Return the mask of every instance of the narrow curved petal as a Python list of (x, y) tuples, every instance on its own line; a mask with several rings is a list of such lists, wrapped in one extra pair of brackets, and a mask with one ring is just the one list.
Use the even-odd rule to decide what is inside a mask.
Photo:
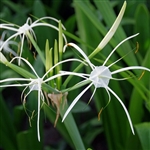
[(125, 112), (129, 122), (129, 124), (133, 134), (135, 134), (134, 131), (134, 130), (130, 116), (128, 112), (128, 111), (125, 106), (121, 100), (116, 94), (114, 91), (113, 91), (108, 87), (107, 87), (110, 92), (115, 96), (122, 106)]
[(120, 81), (126, 80), (132, 78), (132, 77), (121, 78), (117, 79), (119, 78), (112, 78), (114, 77), (110, 78), (113, 80)]
[(67, 88), (63, 90), (60, 91), (63, 93), (68, 92), (73, 90), (84, 86), (85, 85), (89, 84), (91, 81), (86, 79), (81, 81), (69, 88)]
[(18, 29), (13, 27), (16, 25), (12, 24), (0, 24), (0, 28), (4, 29), (8, 29), (9, 30), (18, 32)]
[(93, 69), (93, 64), (92, 64), (87, 56), (80, 47), (73, 43), (68, 43), (68, 44), (64, 46), (64, 50), (63, 50), (64, 52), (67, 46), (71, 46), (75, 48), (84, 58), (91, 68), (93, 71), (94, 67)]
[(8, 85), (0, 85), (0, 87), (15, 87), (18, 86), (16, 87), (28, 86), (30, 84), (12, 84)]
[(112, 72), (111, 74), (113, 75), (114, 74), (119, 73), (124, 71), (137, 69), (149, 71), (150, 73), (150, 69), (146, 68), (147, 67), (137, 66), (132, 66), (128, 67), (122, 68)]
[(12, 81), (31, 81), (31, 79), (19, 78), (10, 78), (1, 80), (0, 79), (0, 83)]
[(24, 91), (25, 93), (26, 89), (30, 86), (28, 84), (23, 90), (21, 94), (21, 102), (22, 100), (24, 101), (26, 98), (28, 96), (29, 92), (24, 96), (24, 100), (23, 99)]
[(73, 75), (87, 79), (88, 79), (89, 75), (90, 74), (79, 73), (66, 71), (61, 71), (59, 72), (63, 75)]
[(4, 46), (4, 50), (5, 52), (13, 54), (15, 56), (17, 56), (17, 53), (16, 53), (11, 49), (9, 47), (5, 48)]
[[(38, 26), (45, 26), (50, 27), (58, 31), (59, 31), (59, 28), (58, 28), (53, 25), (45, 23), (36, 23), (38, 24), (33, 24), (32, 23), (31, 28)], [(67, 40), (64, 34), (62, 34), (63, 37), (65, 41), (66, 44), (67, 42)]]
[(117, 60), (109, 65), (108, 68), (109, 68), (121, 60), (125, 57), (130, 53), (133, 51), (131, 51), (129, 52), (122, 57)]
[(63, 117), (62, 122), (63, 122), (71, 110), (81, 97), (92, 85), (94, 83), (92, 83), (84, 89), (73, 101), (65, 113)]
[(47, 74), (57, 66), (63, 63), (71, 61), (75, 61), (80, 62), (86, 65), (84, 62), (78, 59), (66, 59), (68, 60), (64, 60), (59, 62), (52, 67), (46, 72), (42, 78), (43, 80), (47, 75)]
[(1, 36), (0, 41), (4, 41), (5, 39), (5, 35), (7, 34), (8, 36), (9, 32), (7, 31), (3, 31), (2, 35)]
[(38, 141), (40, 141), (40, 126), (39, 128), (40, 124), (40, 94), (41, 90), (39, 86), (38, 95), (38, 110), (37, 123), (37, 129), (38, 137)]
[(0, 51), (3, 49), (5, 44), (7, 44), (7, 42), (11, 40), (13, 38), (19, 35), (19, 33), (16, 33), (11, 36), (5, 41), (3, 43), (0, 47)]
[[(42, 20), (49, 19), (54, 21), (58, 23), (59, 23), (59, 20), (55, 19), (57, 18), (49, 17), (43, 17), (41, 18), (40, 18), (33, 22), (32, 24), (36, 24), (38, 22)], [(65, 31), (66, 30), (63, 24), (62, 23), (62, 27)]]
[(17, 56), (18, 56), (16, 52), (15, 53), (12, 49), (11, 50), (8, 46), (7, 51), (8, 52), (11, 54), (16, 57)]
[(54, 75), (51, 77), (50, 77), (43, 81), (43, 83), (45, 83), (58, 77), (66, 75), (73, 75), (81, 77), (87, 79), (85, 80), (89, 79), (87, 78), (82, 75), (78, 73), (75, 73), (71, 72), (73, 73), (69, 73), (65, 72), (67, 73), (64, 73), (60, 74), (62, 73)]
[(31, 69), (35, 74), (37, 77), (38, 79), (39, 77), (32, 65), (25, 59), (21, 57), (14, 57), (10, 62), (10, 64), (13, 60), (18, 59), (20, 59), (24, 61)]
[(95, 87), (93, 92), (88, 102), (88, 105), (90, 103), (97, 89), (96, 87)]
[(138, 34), (135, 34), (131, 36), (130, 36), (119, 43), (112, 51), (106, 59), (103, 64), (103, 67), (107, 62), (108, 60), (111, 56), (116, 50), (116, 49), (126, 41), (138, 35), (140, 33), (136, 33)]

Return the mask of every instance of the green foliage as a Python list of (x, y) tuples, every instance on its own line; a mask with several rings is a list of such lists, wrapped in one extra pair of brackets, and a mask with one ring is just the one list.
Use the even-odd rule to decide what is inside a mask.
[(150, 143), (146, 141), (149, 141), (150, 139), (150, 123), (148, 122), (144, 122), (146, 123), (137, 124), (135, 127), (137, 131), (138, 135), (140, 139), (140, 140), (143, 150), (147, 150), (150, 149)]
[[(49, 99), (42, 103), (40, 125), (41, 141), (39, 142), (37, 138), (37, 95), (36, 91), (32, 92), (27, 98), (25, 105), (21, 95), (22, 87), (12, 88), (0, 88), (0, 149), (9, 150), (21, 150), (26, 149), (31, 150), (70, 149), (78, 149), (96, 150), (102, 148), (112, 150), (128, 150), (133, 149), (146, 150), (150, 149), (150, 120), (149, 116), (150, 112), (150, 76), (149, 72), (144, 72), (137, 70), (120, 73), (117, 77), (125, 78), (131, 76), (132, 78), (122, 82), (111, 81), (109, 85), (120, 98), (127, 107), (136, 131), (135, 135), (132, 135), (127, 118), (121, 106), (112, 94), (111, 101), (106, 109), (104, 109), (100, 115), (100, 122), (97, 116), (100, 112), (101, 108), (107, 104), (108, 100), (108, 95), (106, 91), (101, 88), (97, 90), (90, 104), (87, 104), (94, 88), (92, 87), (81, 99), (72, 110), (62, 124), (61, 119), (72, 101), (81, 91), (82, 87), (77, 88), (67, 89), (68, 85), (70, 87), (81, 81), (78, 77), (74, 80), (71, 76), (69, 78), (61, 77), (47, 83), (42, 84), (42, 88), (45, 94), (53, 93), (58, 94), (56, 88), (62, 91), (69, 90), (67, 98), (68, 104), (63, 107), (64, 99), (60, 104), (60, 115), (56, 127), (53, 127), (57, 113), (57, 106), (53, 107)], [(35, 32), (38, 39), (34, 39), (29, 33), (28, 36), (31, 43), (29, 43), (25, 39), (23, 57), (32, 64), (40, 77), (54, 65), (66, 58), (76, 57), (81, 58), (75, 51), (68, 51), (63, 53), (64, 40), (62, 34), (66, 35), (68, 41), (74, 42), (80, 44), (85, 53), (89, 56), (95, 49), (111, 27), (117, 16), (124, 1), (92, 0), (81, 1), (77, 0), (67, 1), (56, 0), (48, 1), (43, 1), (39, 0), (31, 1), (26, 0), (14, 2), (10, 0), (2, 0), (0, 3), (0, 22), (13, 23), (22, 27), (28, 16), (35, 20), (45, 16), (51, 16), (61, 20), (58, 24), (59, 32), (47, 27), (35, 27)], [(122, 60), (110, 68), (115, 70), (125, 66), (143, 66), (150, 68), (150, 28), (149, 24), (150, 20), (149, 0), (142, 1), (127, 1), (127, 8), (122, 21), (114, 36), (103, 50), (98, 53), (93, 57), (90, 57), (91, 61), (97, 66), (101, 65), (116, 45), (125, 38), (136, 33), (141, 33), (134, 39), (126, 42), (118, 48), (108, 62), (110, 64), (123, 56)], [(19, 78), (22, 77), (35, 80), (36, 76), (28, 65), (20, 66), (14, 60), (14, 63), (0, 64), (0, 80), (7, 78), (15, 77)], [(83, 68), (78, 62), (68, 62), (58, 66), (47, 74), (48, 77), (58, 74), (60, 70), (68, 70), (73, 71), (75, 68), (81, 72), (89, 73), (91, 71), (87, 68)], [(19, 98), (17, 95), (14, 97), (9, 94), (10, 90), (13, 93), (19, 93)], [(10, 61), (12, 56), (6, 53), (6, 58)], [(62, 30), (61, 23), (65, 25), (66, 30)], [(20, 42), (18, 36), (14, 41)], [(139, 49), (137, 49), (137, 41), (139, 44)], [(0, 29), (0, 35), (4, 31)], [(27, 48), (31, 44), (31, 49)], [(46, 126), (48, 121), (48, 131)], [(10, 35), (14, 34), (11, 30)]]

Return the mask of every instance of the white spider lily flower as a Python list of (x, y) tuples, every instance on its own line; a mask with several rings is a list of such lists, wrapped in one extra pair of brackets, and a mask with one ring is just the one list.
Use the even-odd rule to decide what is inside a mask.
[[(0, 61), (5, 64), (6, 63), (9, 67), (9, 64), (7, 63), (11, 63), (14, 59), (20, 59), (26, 63), (30, 68), (33, 72), (35, 76), (35, 78), (9, 78), (1, 80), (0, 81), (0, 88), (5, 87), (25, 87), (22, 92), (21, 96), (21, 100), (26, 90), (29, 88), (29, 90), (26, 94), (23, 99), (23, 103), (24, 102), (27, 96), (33, 91), (38, 91), (38, 98), (37, 121), (37, 129), (38, 141), (40, 141), (40, 132), (39, 128), (40, 114), (41, 103), (40, 101), (42, 100), (44, 104), (44, 95), (42, 91), (42, 84), (47, 83), (47, 82), (56, 78), (62, 76), (62, 74), (57, 74), (53, 76), (46, 79), (45, 79), (50, 71), (56, 67), (57, 66), (63, 63), (68, 62), (75, 61), (86, 64), (82, 61), (78, 59), (67, 59), (60, 62), (59, 62), (52, 67), (44, 74), (42, 78), (38, 76), (38, 75), (35, 70), (32, 66), (26, 59), (18, 57), (14, 57), (11, 62), (8, 62), (3, 55), (0, 51)], [(3, 84), (8, 82), (19, 82), (19, 84), (17, 83), (12, 84), (14, 83), (5, 84)], [(59, 93), (60, 92), (56, 89), (53, 90), (56, 90), (54, 91)], [(26, 83), (21, 83), (24, 82)]]
[(67, 75), (73, 75), (82, 77), (84, 80), (77, 84), (77, 85), (85, 83), (89, 83), (87, 81), (91, 82), (73, 101), (65, 113), (63, 117), (62, 122), (64, 121), (68, 114), (81, 97), (93, 84), (95, 88), (93, 93), (89, 101), (90, 102), (96, 91), (96, 89), (101, 87), (106, 89), (106, 93), (107, 91), (109, 98), (109, 102), (111, 98), (110, 93), (111, 93), (115, 96), (122, 106), (125, 112), (127, 117), (133, 134), (134, 134), (134, 131), (131, 119), (130, 118), (129, 114), (125, 106), (121, 100), (113, 90), (108, 86), (111, 79), (116, 80), (124, 80), (128, 78), (119, 79), (111, 77), (115, 74), (125, 71), (134, 69), (138, 69), (145, 70), (150, 72), (150, 69), (146, 68), (147, 67), (136, 66), (124, 67), (126, 68), (119, 69), (115, 71), (110, 72), (110, 67), (123, 58), (121, 58), (119, 59), (113, 63), (108, 66), (105, 66), (108, 60), (118, 47), (126, 41), (138, 35), (139, 34), (135, 34), (125, 39), (118, 44), (112, 51), (109, 55), (104, 62), (102, 66), (95, 66), (91, 63), (89, 59), (80, 47), (73, 43), (67, 43), (69, 44), (65, 45), (64, 50), (65, 50), (67, 46), (72, 46), (84, 57), (86, 64), (87, 62), (92, 70), (90, 74), (86, 74), (70, 72), (63, 71), (60, 73)]
[[(8, 32), (4, 31), (1, 36), (1, 38), (0, 38), (0, 47), (2, 47), (2, 49), (0, 49), (0, 51), (2, 51), (2, 49), (3, 49), (4, 52), (13, 54), (14, 56), (17, 56), (17, 53), (15, 51), (10, 48), (10, 44), (17, 46), (18, 47), (18, 43), (14, 41), (9, 41), (5, 43), (4, 39), (5, 40), (5, 36)], [(3, 44), (5, 45), (2, 47)], [(5, 44), (4, 43), (5, 43)]]
[[(27, 19), (27, 20), (25, 24), (19, 27), (14, 24), (0, 24), (0, 28), (5, 29), (6, 29), (16, 32), (16, 33), (9, 37), (0, 47), (0, 52), (4, 47), (6, 43), (7, 45), (8, 41), (9, 41), (13, 38), (17, 37), (19, 34), (21, 41), (21, 46), (20, 53), (19, 57), (21, 57), (23, 48), (24, 40), (25, 36), (27, 39), (28, 42), (29, 40), (28, 33), (30, 33), (34, 38), (35, 40), (36, 38), (36, 36), (33, 30), (34, 27), (41, 26), (45, 26), (50, 27), (58, 31), (59, 31), (59, 28), (51, 24), (44, 22), (44, 23), (39, 21), (42, 21), (46, 19), (49, 19), (54, 21), (58, 23), (60, 22), (56, 19), (52, 17), (43, 17), (37, 20), (32, 23), (32, 21), (30, 17), (28, 18)], [(64, 39), (67, 44), (67, 41), (65, 35), (63, 34)], [(62, 24), (62, 27), (65, 31), (65, 28)], [(19, 60), (19, 66), (20, 64), (20, 58)]]

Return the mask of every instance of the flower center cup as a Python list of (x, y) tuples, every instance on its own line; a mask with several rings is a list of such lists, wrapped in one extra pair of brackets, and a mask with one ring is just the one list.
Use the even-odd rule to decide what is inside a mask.
[(41, 85), (43, 81), (41, 78), (37, 78), (39, 79), (33, 79), (33, 84), (29, 86), (30, 90), (33, 91), (33, 90), (37, 91), (41, 89)]
[(24, 34), (32, 28), (26, 23), (27, 24), (25, 24), (19, 28), (19, 33)]
[(109, 81), (111, 78), (112, 78), (110, 70), (109, 71), (108, 67), (102, 66), (96, 66), (94, 70), (92, 71), (90, 75), (90, 79), (93, 83), (96, 88), (97, 88), (101, 87), (106, 88), (107, 85), (108, 87)]

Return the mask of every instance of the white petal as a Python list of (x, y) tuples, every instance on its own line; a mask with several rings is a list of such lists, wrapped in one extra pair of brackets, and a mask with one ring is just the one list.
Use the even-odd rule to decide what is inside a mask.
[(39, 128), (40, 124), (40, 94), (41, 90), (39, 88), (38, 93), (38, 110), (37, 123), (37, 131), (38, 137), (38, 141), (40, 141), (40, 126)]
[(0, 83), (12, 81), (31, 81), (31, 79), (19, 78), (8, 78), (6, 79), (0, 80)]
[(130, 36), (119, 43), (112, 51), (107, 58), (103, 64), (103, 67), (105, 65), (108, 60), (118, 47), (126, 41), (138, 35), (140, 33), (136, 33), (138, 34), (135, 34), (131, 36)]
[(73, 75), (87, 79), (89, 79), (85, 76), (90, 76), (88, 74), (80, 73), (73, 72), (65, 71), (61, 71), (59, 72), (63, 75)]
[(121, 72), (129, 70), (140, 69), (141, 70), (145, 70), (150, 72), (150, 69), (146, 68), (147, 67), (137, 66), (132, 66), (128, 67), (122, 68), (112, 72), (111, 74), (115, 74)]
[(63, 117), (62, 122), (63, 122), (71, 110), (81, 97), (92, 85), (94, 83), (92, 83), (82, 91), (73, 101), (65, 113)]
[(14, 57), (10, 62), (10, 63), (15, 59), (20, 59), (24, 61), (25, 63), (26, 61), (26, 63), (31, 69), (35, 74), (37, 77), (38, 79), (39, 77), (32, 65), (25, 59), (21, 57)]
[[(18, 29), (13, 27), (16, 25), (12, 24), (0, 24), (0, 28), (5, 29), (6, 29), (18, 32)], [(10, 27), (9, 28), (9, 26), (10, 26)]]
[[(35, 24), (34, 25), (32, 24), (31, 26), (32, 28), (38, 26), (45, 26), (50, 27), (58, 31), (59, 31), (59, 28), (53, 25), (46, 23), (39, 23)], [(62, 35), (64, 39), (65, 43), (67, 43), (67, 40), (64, 34), (62, 34)]]
[[(31, 24), (35, 24), (40, 21), (46, 19), (54, 20), (55, 22), (59, 23), (59, 20), (55, 19), (57, 18), (49, 17), (44, 17), (40, 18)], [(62, 23), (62, 27), (65, 31), (65, 28)]]
[(121, 100), (116, 94), (114, 91), (113, 91), (108, 87), (107, 87), (110, 92), (115, 96), (122, 106), (125, 112), (129, 122), (130, 126), (131, 129), (133, 134), (135, 134), (134, 131), (131, 119), (129, 114), (128, 111), (125, 106)]
[(19, 33), (16, 33), (11, 36), (5, 41), (3, 43), (0, 48), (0, 52), (2, 50), (5, 45), (6, 43), (7, 45), (7, 42), (11, 40), (13, 38), (19, 35)]
[(87, 56), (82, 49), (75, 44), (73, 43), (67, 43), (69, 44), (65, 45), (64, 50), (65, 52), (65, 48), (68, 46), (71, 46), (75, 48), (84, 58), (86, 61), (90, 66), (93, 71), (93, 64), (92, 64)]
[(86, 65), (84, 62), (78, 59), (68, 59), (61, 61), (56, 64), (47, 71), (42, 78), (43, 80), (47, 75), (47, 74), (57, 66), (66, 62), (73, 61), (77, 61), (85, 64)]

